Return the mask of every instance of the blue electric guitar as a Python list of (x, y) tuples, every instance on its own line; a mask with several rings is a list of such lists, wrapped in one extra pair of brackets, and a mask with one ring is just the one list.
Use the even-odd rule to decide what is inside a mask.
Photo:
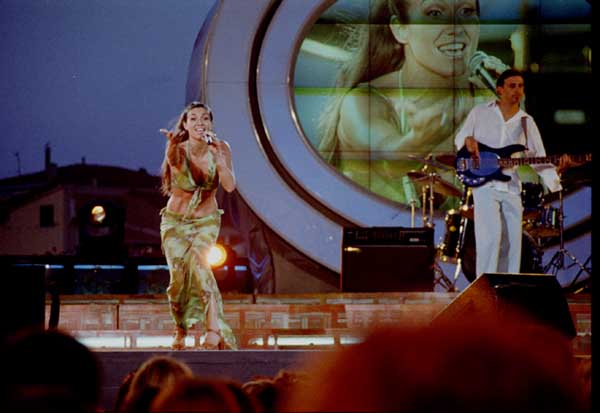
[[(543, 157), (513, 158), (509, 157), (516, 152), (524, 151), (527, 147), (519, 144), (509, 145), (502, 148), (492, 148), (480, 143), (479, 144), (479, 160), (473, 159), (471, 155), (464, 145), (458, 152), (455, 161), (455, 166), (456, 172), (459, 178), (464, 185), (470, 187), (477, 187), (482, 185), (491, 180), (508, 181), (512, 178), (502, 172), (503, 168), (522, 165), (552, 163), (556, 165), (562, 155), (554, 155)], [(570, 155), (572, 161), (576, 164), (580, 164), (591, 161), (591, 153), (579, 155)]]

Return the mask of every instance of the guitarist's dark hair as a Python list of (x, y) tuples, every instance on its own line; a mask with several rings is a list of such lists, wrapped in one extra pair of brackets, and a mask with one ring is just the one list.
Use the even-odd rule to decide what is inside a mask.
[(522, 72), (518, 70), (510, 68), (501, 73), (496, 82), (496, 87), (504, 86), (504, 83), (507, 78), (515, 76), (520, 76), (518, 77), (524, 78), (524, 76)]

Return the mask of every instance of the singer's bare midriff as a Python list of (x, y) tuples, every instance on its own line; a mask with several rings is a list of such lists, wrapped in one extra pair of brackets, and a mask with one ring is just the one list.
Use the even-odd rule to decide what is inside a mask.
[[(168, 210), (182, 215), (186, 213), (190, 201), (193, 195), (193, 192), (188, 192), (177, 188), (173, 188), (172, 193), (167, 203), (167, 208)], [(190, 217), (199, 218), (209, 215), (217, 211), (218, 207), (216, 196), (216, 189), (209, 192), (202, 192), (202, 201), (194, 211), (190, 215)]]

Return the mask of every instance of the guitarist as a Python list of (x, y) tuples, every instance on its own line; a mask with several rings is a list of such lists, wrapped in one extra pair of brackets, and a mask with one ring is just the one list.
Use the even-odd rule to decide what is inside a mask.
[[(523, 207), (521, 199), (521, 184), (514, 166), (501, 171), (512, 178), (507, 181), (491, 180), (480, 186), (471, 188), (473, 197), (476, 252), (476, 273), (478, 277), (485, 273), (507, 272), (512, 273), (520, 273), (522, 234), (522, 223)], [(522, 73), (513, 69), (508, 69), (499, 76), (496, 83), (497, 99), (473, 107), (455, 138), (455, 144), (458, 149), (465, 147), (475, 161), (479, 160), (479, 143), (495, 149), (514, 144), (525, 145), (528, 150), (514, 155), (544, 157), (546, 154), (539, 130), (533, 117), (520, 108), (524, 93), (524, 79)], [(555, 192), (562, 189), (557, 169), (551, 164), (538, 164), (532, 166), (550, 191)], [(559, 162), (559, 170), (566, 168), (569, 163), (569, 155), (564, 155)]]

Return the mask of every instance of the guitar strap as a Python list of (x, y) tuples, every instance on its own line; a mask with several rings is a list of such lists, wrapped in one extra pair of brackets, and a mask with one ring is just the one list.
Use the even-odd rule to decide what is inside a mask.
[[(527, 126), (527, 118), (526, 116), (522, 116), (521, 119), (522, 128), (524, 132), (526, 141), (525, 144), (526, 150), (528, 150), (528, 145)], [(538, 183), (540, 183), (541, 177), (540, 175), (537, 175)]]
[(528, 149), (528, 145), (527, 126), (527, 118), (526, 116), (522, 116), (521, 119), (522, 128), (524, 132), (526, 141), (525, 144), (526, 149)]

